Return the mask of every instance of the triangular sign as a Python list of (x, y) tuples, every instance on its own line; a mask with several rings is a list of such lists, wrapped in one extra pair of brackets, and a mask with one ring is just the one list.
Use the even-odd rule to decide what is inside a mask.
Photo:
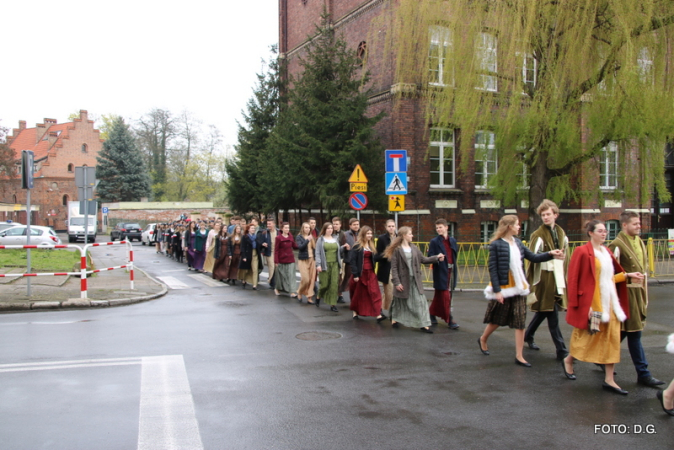
[(368, 181), (367, 177), (366, 177), (364, 172), (359, 164), (355, 167), (355, 168), (347, 182), (354, 183), (367, 183)]

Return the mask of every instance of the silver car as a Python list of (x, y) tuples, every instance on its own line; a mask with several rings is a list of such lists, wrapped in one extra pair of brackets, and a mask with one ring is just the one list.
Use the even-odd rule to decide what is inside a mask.
[[(61, 245), (62, 243), (60, 239), (51, 228), (42, 226), (30, 226), (31, 235), (30, 240), (30, 245), (47, 246)], [(16, 226), (0, 231), (0, 245), (27, 245), (27, 226), (23, 225)]]

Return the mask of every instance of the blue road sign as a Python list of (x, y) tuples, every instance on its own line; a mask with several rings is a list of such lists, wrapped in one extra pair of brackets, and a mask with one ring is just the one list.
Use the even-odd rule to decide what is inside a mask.
[(364, 192), (354, 192), (349, 198), (349, 204), (352, 209), (357, 210), (362, 210), (366, 207), (368, 203), (368, 199)]
[(407, 150), (385, 150), (386, 172), (407, 172)]
[(388, 172), (385, 174), (385, 178), (386, 194), (389, 195), (406, 195), (408, 190), (407, 185), (407, 172)]
[(109, 212), (108, 207), (102, 207), (101, 210), (103, 214), (107, 214)]

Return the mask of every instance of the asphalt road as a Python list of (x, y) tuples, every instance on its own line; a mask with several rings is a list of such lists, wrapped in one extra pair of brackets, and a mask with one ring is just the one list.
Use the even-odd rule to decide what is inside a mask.
[[(352, 320), (348, 305), (341, 305), (339, 314), (304, 304), (266, 289), (257, 292), (215, 283), (134, 242), (136, 265), (176, 287), (159, 300), (110, 309), (0, 315), (0, 339), (3, 344), (0, 362), (0, 433), (3, 449), (249, 449), (570, 448), (672, 448), (674, 420), (663, 413), (652, 389), (638, 386), (625, 343), (616, 381), (631, 393), (625, 397), (601, 391), (602, 373), (590, 364), (576, 363), (577, 381), (566, 381), (544, 324), (536, 336), (541, 352), (525, 351), (532, 369), (514, 365), (514, 332), (501, 328), (490, 339), (491, 356), (480, 355), (476, 341), (483, 328), (482, 319), (486, 305), (479, 293), (458, 293), (455, 298), (455, 315), (462, 328), (456, 332), (439, 325), (433, 335), (406, 328), (392, 329), (388, 321), (379, 325), (372, 319)], [(650, 320), (643, 339), (653, 375), (669, 382), (674, 375), (674, 356), (664, 352), (667, 335), (674, 332), (670, 286), (651, 288)], [(568, 342), (570, 328), (565, 325), (562, 331)]]

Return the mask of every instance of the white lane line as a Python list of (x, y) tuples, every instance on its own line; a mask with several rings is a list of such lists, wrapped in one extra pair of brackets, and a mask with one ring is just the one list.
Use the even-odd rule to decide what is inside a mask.
[(198, 281), (210, 287), (226, 287), (228, 286), (220, 281), (213, 279), (208, 276), (199, 274), (192, 274), (187, 276), (191, 278), (192, 279)]
[(118, 363), (139, 364), (143, 361), (141, 357), (137, 357), (133, 358), (118, 358), (96, 359), (78, 360), (56, 361), (25, 363), (20, 363), (0, 364), (0, 370), (11, 368), (14, 369), (30, 370), (34, 367), (62, 366), (83, 367), (87, 367), (93, 364), (97, 366), (108, 363)]
[(0, 368), (0, 373), (12, 372), (35, 371), (47, 370), (62, 369), (80, 368), (85, 367), (99, 367), (131, 365), (136, 365), (140, 364), (140, 361), (128, 361), (126, 362), (112, 362), (100, 363), (78, 364), (58, 364), (47, 366), (28, 367), (6, 368)]
[(164, 283), (171, 289), (176, 289), (174, 290), (183, 289), (189, 289), (189, 286), (183, 283), (176, 278), (171, 276), (166, 276), (162, 277), (156, 277)]
[(144, 357), (142, 366), (138, 450), (202, 450), (203, 446), (196, 418), (194, 405), (190, 387), (182, 355), (169, 356)]

